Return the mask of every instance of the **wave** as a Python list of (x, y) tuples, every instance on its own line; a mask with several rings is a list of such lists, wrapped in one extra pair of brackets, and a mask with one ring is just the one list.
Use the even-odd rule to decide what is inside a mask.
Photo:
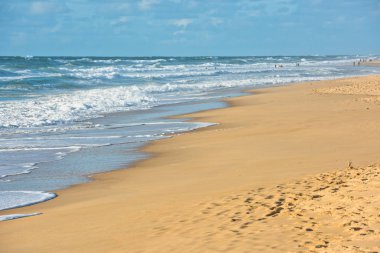
[(9, 176), (12, 176), (24, 174), (29, 174), (33, 169), (37, 168), (36, 165), (36, 163), (20, 163), (16, 164), (0, 164), (0, 179), (2, 179)]
[(2, 215), (0, 217), (0, 221), (4, 221), (16, 219), (21, 218), (33, 216), (39, 215), (42, 213), (31, 213), (29, 214), (18, 214)]
[(4, 76), (0, 77), (0, 81), (8, 81), (19, 80), (35, 78), (40, 78), (55, 77), (59, 77), (63, 75), (61, 74), (54, 74), (43, 73), (35, 75), (31, 75), (13, 76)]
[[(162, 99), (160, 94), (176, 92), (206, 92), (213, 89), (238, 87), (272, 85), (294, 82), (317, 80), (331, 78), (331, 76), (301, 76), (297, 75), (283, 76), (271, 74), (260, 78), (255, 78), (215, 79), (211, 81), (206, 81), (190, 83), (186, 82), (178, 82), (162, 84), (150, 84), (138, 86), (125, 86), (76, 91), (71, 93), (56, 95), (51, 95), (19, 101), (10, 101), (0, 102), (0, 128), (14, 128), (56, 125), (64, 124), (70, 122), (83, 121), (92, 118), (100, 117), (105, 114), (109, 113), (132, 110), (140, 110), (147, 109), (162, 103), (170, 104), (170, 98)], [(178, 101), (178, 97), (173, 99)]]
[(156, 101), (151, 97), (147, 96), (142, 90), (136, 87), (112, 87), (114, 88), (101, 89), (83, 90), (65, 94), (55, 95), (50, 95), (38, 98), (29, 99), (21, 101), (8, 101), (0, 103), (0, 127), (31, 127), (61, 124), (96, 117), (100, 117), (103, 113), (107, 113), (137, 109), (145, 109), (150, 107)]
[[(73, 84), (82, 80), (90, 80), (92, 86), (99, 80), (103, 81), (112, 80), (124, 80), (125, 78), (144, 79), (148, 80), (155, 79), (163, 80), (169, 78), (189, 78), (197, 76), (202, 77), (209, 77), (221, 75), (240, 74), (238, 75), (272, 72), (275, 64), (280, 62), (284, 69), (294, 69), (296, 62), (300, 63), (304, 67), (338, 66), (351, 65), (353, 57), (344, 57), (263, 57), (259, 58), (255, 57), (229, 58), (219, 60), (217, 59), (184, 59), (176, 58), (174, 63), (169, 59), (131, 59), (127, 58), (107, 59), (90, 58), (58, 59), (52, 59), (60, 64), (56, 65), (49, 65), (41, 67), (38, 65), (29, 69), (4, 67), (0, 71), (0, 81), (4, 82), (30, 80), (30, 82), (37, 78), (47, 78), (46, 82), (42, 84), (38, 84), (46, 88), (51, 86), (58, 89), (69, 86), (80, 88), (83, 83)], [(1, 89), (7, 89), (16, 90), (21, 87), (8, 87), (6, 86)], [(64, 80), (65, 85), (62, 86), (62, 80)], [(72, 77), (78, 79), (73, 81)], [(60, 85), (54, 83), (57, 81)]]
[(56, 197), (57, 195), (54, 193), (39, 191), (0, 191), (0, 210), (5, 210), (20, 207), (28, 206), (34, 204), (46, 201)]
[(108, 67), (103, 67), (83, 68), (72, 68), (62, 67), (61, 66), (60, 71), (64, 71), (68, 76), (73, 76), (73, 77), (86, 79), (101, 78), (111, 79), (123, 71), (123, 68), (113, 67), (115, 66), (110, 66)]
[(3, 152), (10, 152), (29, 151), (33, 151), (52, 150), (70, 150), (70, 152), (74, 152), (80, 150), (83, 146), (96, 147), (101, 146), (103, 145), (89, 144), (79, 144), (77, 146), (73, 146), (53, 147), (36, 147), (30, 146), (32, 147), (26, 146), (18, 147), (14, 147), (0, 148), (0, 153)]
[[(0, 65), (2, 70), (6, 71), (0, 77), (8, 80), (0, 85), (0, 128), (23, 128), (58, 125), (81, 122), (91, 118), (100, 117), (107, 113), (132, 110), (140, 110), (150, 108), (159, 104), (168, 104), (178, 102), (181, 98), (192, 97), (191, 93), (207, 92), (215, 89), (224, 88), (271, 85), (301, 81), (320, 80), (326, 78), (341, 77), (351, 74), (350, 68), (353, 57), (313, 57), (309, 56), (289, 57), (268, 57), (232, 57), (156, 58), (54, 58), (48, 61), (34, 58), (29, 61), (37, 63), (33, 70), (33, 63), (29, 69), (25, 69), (23, 61), (18, 67), (19, 59), (15, 60), (17, 64), (11, 64), (7, 67)], [(275, 69), (274, 64), (280, 62), (283, 67)], [(52, 77), (40, 80), (33, 80), (33, 77)], [(11, 83), (12, 79), (21, 79), (16, 83)], [(354, 73), (366, 74), (358, 69)], [(0, 64), (4, 64), (4, 59), (0, 57)], [(46, 66), (46, 62), (55, 62), (50, 65)], [(76, 63), (71, 66), (66, 66), (67, 63)], [(16, 70), (9, 67), (18, 65)], [(295, 63), (300, 63), (299, 68)]]
[[(198, 76), (206, 76), (236, 74), (250, 74), (274, 71), (274, 64), (278, 63), (278, 59), (269, 61), (264, 62), (242, 63), (220, 63), (209, 62), (196, 64), (154, 65), (138, 63), (142, 60), (135, 60), (134, 62), (139, 64), (129, 65), (118, 65), (98, 66), (75, 68), (63, 67), (59, 68), (65, 75), (83, 79), (113, 79), (117, 77), (126, 78), (142, 78), (147, 79), (158, 78), (162, 79), (169, 78), (180, 78)], [(302, 66), (314, 67), (329, 66), (339, 66), (350, 65), (352, 60), (345, 59), (329, 60), (320, 61), (320, 60), (302, 58), (280, 63), (286, 69), (295, 67), (295, 63), (300, 62)], [(281, 57), (280, 61), (284, 61)]]
[(173, 66), (161, 66), (158, 68), (155, 66), (148, 67), (150, 66), (136, 64), (132, 66), (114, 66), (102, 67), (80, 68), (69, 68), (63, 67), (59, 69), (69, 76), (82, 79), (94, 79), (98, 78), (103, 79), (114, 79), (115, 77), (128, 78), (140, 78), (149, 79), (158, 78), (162, 79), (169, 78), (178, 78), (198, 76), (211, 76), (221, 74), (244, 74), (268, 71), (269, 64), (257, 64), (249, 66), (232, 66), (217, 64), (202, 64), (194, 66), (179, 65)]

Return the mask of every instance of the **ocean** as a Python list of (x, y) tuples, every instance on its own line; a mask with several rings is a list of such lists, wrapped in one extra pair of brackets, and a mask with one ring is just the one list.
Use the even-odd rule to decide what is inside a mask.
[[(214, 122), (190, 122), (185, 119), (174, 119), (170, 116), (224, 107), (223, 98), (243, 95), (243, 90), (278, 85), (284, 85), (294, 82), (331, 79), (372, 74), (380, 74), (380, 68), (353, 66), (353, 62), (370, 56), (273, 56), (271, 57), (0, 57), (0, 210), (10, 209), (49, 200), (56, 197), (54, 190), (89, 181), (91, 174), (123, 168), (138, 160), (149, 157), (149, 154), (141, 153), (138, 149), (150, 141), (169, 137), (174, 134), (212, 125)], [(0, 216), (0, 220), (13, 219), (36, 214), (16, 214), (7, 216)]]

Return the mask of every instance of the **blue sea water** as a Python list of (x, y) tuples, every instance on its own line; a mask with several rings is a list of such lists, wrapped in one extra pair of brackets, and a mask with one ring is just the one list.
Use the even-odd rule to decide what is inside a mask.
[[(241, 95), (241, 90), (252, 88), (286, 84), (293, 82), (330, 79), (342, 77), (375, 74), (380, 74), (380, 68), (353, 66), (353, 62), (369, 56), (274, 56), (270, 57), (72, 57), (0, 57), (0, 210), (37, 203), (55, 197), (52, 191), (89, 180), (88, 175), (95, 173), (122, 168), (139, 159), (143, 159), (149, 155), (138, 152), (138, 148), (150, 141), (162, 138), (167, 138), (172, 134), (210, 125), (210, 123), (168, 119), (168, 116), (209, 109), (223, 107), (222, 98)], [(22, 213), (11, 218), (23, 217)], [(1, 220), (11, 219), (4, 216)], [(276, 69), (274, 65), (283, 65)]]

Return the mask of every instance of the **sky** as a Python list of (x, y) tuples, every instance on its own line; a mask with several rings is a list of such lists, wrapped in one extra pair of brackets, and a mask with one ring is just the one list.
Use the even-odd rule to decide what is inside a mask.
[(287, 55), (319, 55), (344, 54), (355, 55), (380, 54), (380, 0), (164, 0), (0, 0), (0, 55), (67, 56), (190, 56), (217, 55), (222, 56)]

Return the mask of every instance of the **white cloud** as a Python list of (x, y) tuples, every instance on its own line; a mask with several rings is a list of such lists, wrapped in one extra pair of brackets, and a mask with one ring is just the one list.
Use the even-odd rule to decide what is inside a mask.
[(194, 0), (168, 0), (171, 2), (175, 4), (183, 5), (184, 6), (188, 8), (194, 8), (198, 6), (198, 2)]
[(182, 19), (172, 20), (170, 23), (173, 25), (180, 27), (184, 29), (188, 27), (187, 26), (191, 24), (194, 21), (191, 19), (184, 18)]
[(185, 34), (185, 30), (178, 30), (180, 31), (176, 31), (172, 34), (176, 36), (180, 35)]
[(128, 22), (129, 22), (130, 18), (127, 16), (123, 16), (115, 20), (111, 21), (111, 25), (119, 25), (124, 24)]
[(49, 1), (35, 1), (31, 3), (30, 8), (30, 13), (34, 15), (39, 15), (53, 12), (57, 13), (56, 12), (64, 11), (66, 9), (65, 5), (64, 5), (60, 3)]
[(159, 0), (141, 0), (138, 5), (138, 7), (142, 10), (148, 10), (152, 8), (152, 6), (159, 3)]
[(47, 12), (51, 9), (52, 5), (52, 3), (36, 2), (32, 2), (31, 6), (30, 7), (30, 12), (33, 14), (42, 14)]
[(346, 16), (340, 15), (330, 19), (326, 20), (322, 23), (326, 26), (333, 27), (338, 27), (343, 25), (347, 25), (354, 26), (354, 25), (358, 26), (363, 25), (364, 22), (366, 22), (366, 16), (354, 17), (347, 18)]

